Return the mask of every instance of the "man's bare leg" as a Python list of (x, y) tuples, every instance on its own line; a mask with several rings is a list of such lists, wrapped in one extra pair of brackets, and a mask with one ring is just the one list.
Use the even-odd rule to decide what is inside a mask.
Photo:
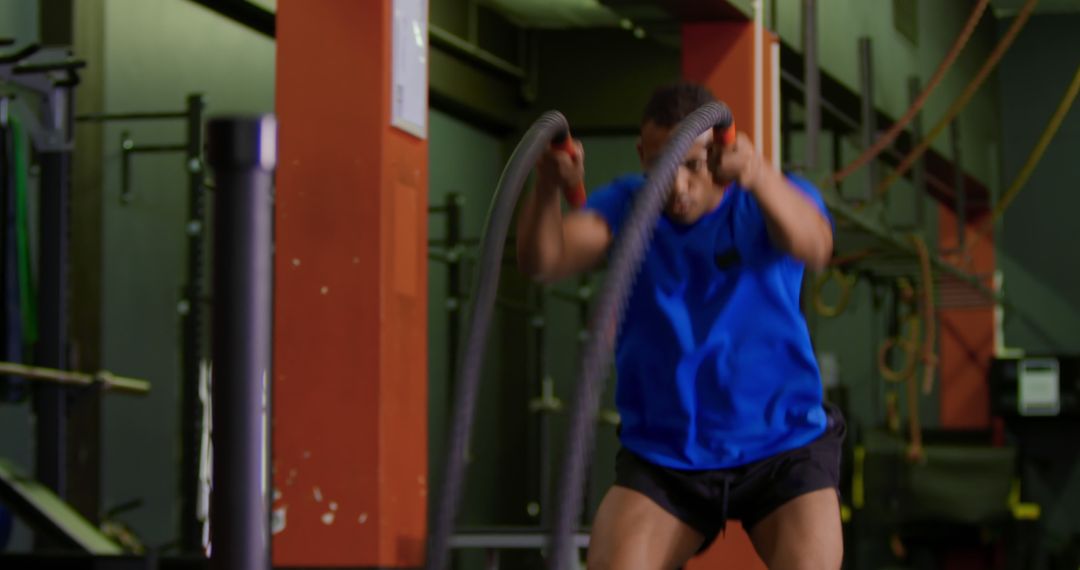
[(839, 570), (843, 559), (843, 540), (838, 497), (835, 489), (826, 488), (800, 496), (784, 504), (752, 528), (750, 536), (757, 552), (770, 570)]
[(588, 554), (588, 570), (674, 570), (680, 568), (697, 552), (705, 539), (702, 535), (669, 513), (643, 494), (623, 487), (615, 486), (610, 489), (603, 500), (594, 521)]

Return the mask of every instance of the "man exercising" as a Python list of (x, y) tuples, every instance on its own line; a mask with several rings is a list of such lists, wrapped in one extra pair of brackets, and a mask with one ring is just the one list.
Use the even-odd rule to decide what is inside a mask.
[[(698, 137), (680, 165), (626, 310), (616, 349), (617, 382), (616, 403), (622, 420), (615, 483), (605, 496), (594, 520), (588, 559), (589, 570), (678, 569), (722, 532), (727, 519), (740, 519), (762, 560), (773, 570), (841, 568), (842, 546), (838, 488), (844, 420), (836, 409), (823, 403), (820, 376), (799, 302), (804, 267), (825, 267), (832, 252), (832, 224), (819, 194), (806, 180), (785, 176), (761, 157), (745, 134), (739, 132), (733, 144), (723, 148), (710, 131)], [(538, 162), (535, 189), (526, 197), (518, 219), (517, 246), (521, 270), (540, 282), (552, 282), (596, 268), (605, 258), (645, 178), (639, 174), (622, 177), (592, 192), (584, 208), (563, 214), (559, 194), (584, 180), (583, 148), (575, 156), (549, 149)], [(714, 97), (699, 85), (681, 84), (657, 89), (644, 111), (638, 148), (642, 169), (649, 170), (679, 122)]]

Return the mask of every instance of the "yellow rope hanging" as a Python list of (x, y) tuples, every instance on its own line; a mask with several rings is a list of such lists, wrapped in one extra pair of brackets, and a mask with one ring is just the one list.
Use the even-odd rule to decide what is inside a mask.
[(919, 258), (923, 297), (922, 302), (923, 344), (921, 360), (923, 364), (923, 381), (922, 390), (924, 394), (929, 394), (932, 389), (937, 360), (935, 353), (935, 334), (936, 330), (935, 321), (936, 312), (934, 298), (934, 284), (929, 252), (924, 240), (919, 234), (912, 234), (911, 238)]
[[(839, 268), (832, 267), (817, 276), (813, 282), (812, 291), (812, 299), (815, 310), (819, 315), (830, 318), (835, 317), (842, 313), (849, 304), (856, 279), (854, 274), (844, 274)], [(835, 305), (830, 306), (826, 304), (823, 298), (823, 288), (831, 280), (836, 280), (840, 288), (839, 297)]]
[[(919, 337), (920, 319), (916, 313), (908, 316), (903, 320), (909, 333), (905, 336), (900, 334), (887, 338), (880, 344), (878, 352), (878, 365), (880, 373), (885, 380), (892, 382), (903, 382), (913, 377), (918, 359), (916, 355), (919, 344)], [(889, 354), (894, 348), (902, 351), (904, 355), (903, 366), (894, 369), (889, 364)]]
[(1080, 92), (1080, 65), (1078, 65), (1073, 78), (1058, 106), (1028, 157), (1020, 171), (1004, 193), (994, 209), (991, 216), (983, 222), (983, 226), (973, 239), (966, 244), (965, 249), (971, 249), (980, 239), (988, 237), (993, 230), (994, 224), (999, 221), (1015, 198), (1023, 188), (1041, 160)]
[(966, 106), (1011, 45), (1029, 18), (1039, 0), (1027, 0), (998, 44), (975, 76), (962, 93), (953, 103), (942, 118), (928, 133), (924, 138), (878, 186), (874, 193), (877, 198), (884, 196), (892, 185), (912, 167), (917, 159), (928, 150), (932, 143)]
[(876, 157), (897, 138), (902, 131), (915, 117), (919, 110), (923, 107), (946, 73), (950, 69), (969, 40), (989, 4), (989, 0), (979, 0), (950, 50), (940, 64), (925, 87), (902, 117), (891, 126), (887, 132), (880, 136), (876, 142), (843, 168), (830, 176), (825, 182), (826, 187), (841, 182)]
[[(885, 380), (896, 383), (905, 382), (907, 390), (909, 441), (906, 455), (910, 461), (917, 462), (923, 460), (922, 432), (919, 414), (919, 392), (915, 374), (917, 365), (921, 360), (926, 368), (932, 368), (932, 348), (928, 358), (927, 347), (932, 345), (933, 339), (929, 331), (926, 336), (930, 336), (930, 343), (924, 343), (920, 354), (920, 333), (923, 326), (932, 327), (933, 323), (925, 324), (918, 311), (913, 309), (903, 320), (907, 332), (902, 330), (895, 336), (887, 338), (880, 346), (878, 352), (878, 362), (879, 372)], [(898, 281), (902, 301), (909, 305), (917, 303), (914, 289), (908, 279), (902, 278)], [(894, 348), (902, 350), (904, 354), (904, 364), (896, 370), (889, 365), (889, 354)], [(929, 260), (928, 253), (925, 257), (925, 243), (917, 236), (911, 236), (921, 259)], [(893, 399), (889, 412), (893, 422), (898, 422), (897, 402)], [(932, 286), (932, 280), (927, 279), (928, 272), (923, 271), (924, 291)], [(928, 306), (924, 300), (924, 315), (932, 315), (932, 311), (925, 310)]]

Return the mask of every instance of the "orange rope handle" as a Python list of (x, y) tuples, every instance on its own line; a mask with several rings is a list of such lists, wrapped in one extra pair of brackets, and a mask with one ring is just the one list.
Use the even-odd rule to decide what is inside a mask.
[(959, 97), (955, 100), (946, 113), (930, 132), (922, 140), (901, 162), (877, 188), (875, 194), (878, 199), (885, 195), (892, 185), (910, 169), (918, 158), (928, 150), (933, 141), (937, 138), (968, 103), (1011, 45), (1029, 18), (1039, 0), (1026, 0), (1010, 27), (978, 72)]
[(879, 155), (885, 148), (889, 146), (910, 122), (914, 119), (948, 71), (954, 63), (972, 35), (989, 3), (989, 0), (981, 0), (972, 12), (949, 52), (941, 62), (928, 83), (903, 116), (869, 148), (865, 150), (862, 154), (830, 177), (826, 182), (826, 186), (839, 183)]

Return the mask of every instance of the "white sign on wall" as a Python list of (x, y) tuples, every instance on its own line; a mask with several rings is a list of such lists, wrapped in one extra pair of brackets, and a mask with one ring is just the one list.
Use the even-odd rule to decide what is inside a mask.
[(391, 125), (423, 139), (427, 137), (428, 87), (428, 0), (394, 0), (392, 19), (392, 104)]
[(1059, 365), (1057, 359), (1026, 359), (1021, 361), (1019, 365), (1018, 386), (1019, 392), (1018, 396), (1019, 414), (1027, 416), (1037, 415), (1048, 416), (1058, 415), (1060, 409), (1060, 392)]

